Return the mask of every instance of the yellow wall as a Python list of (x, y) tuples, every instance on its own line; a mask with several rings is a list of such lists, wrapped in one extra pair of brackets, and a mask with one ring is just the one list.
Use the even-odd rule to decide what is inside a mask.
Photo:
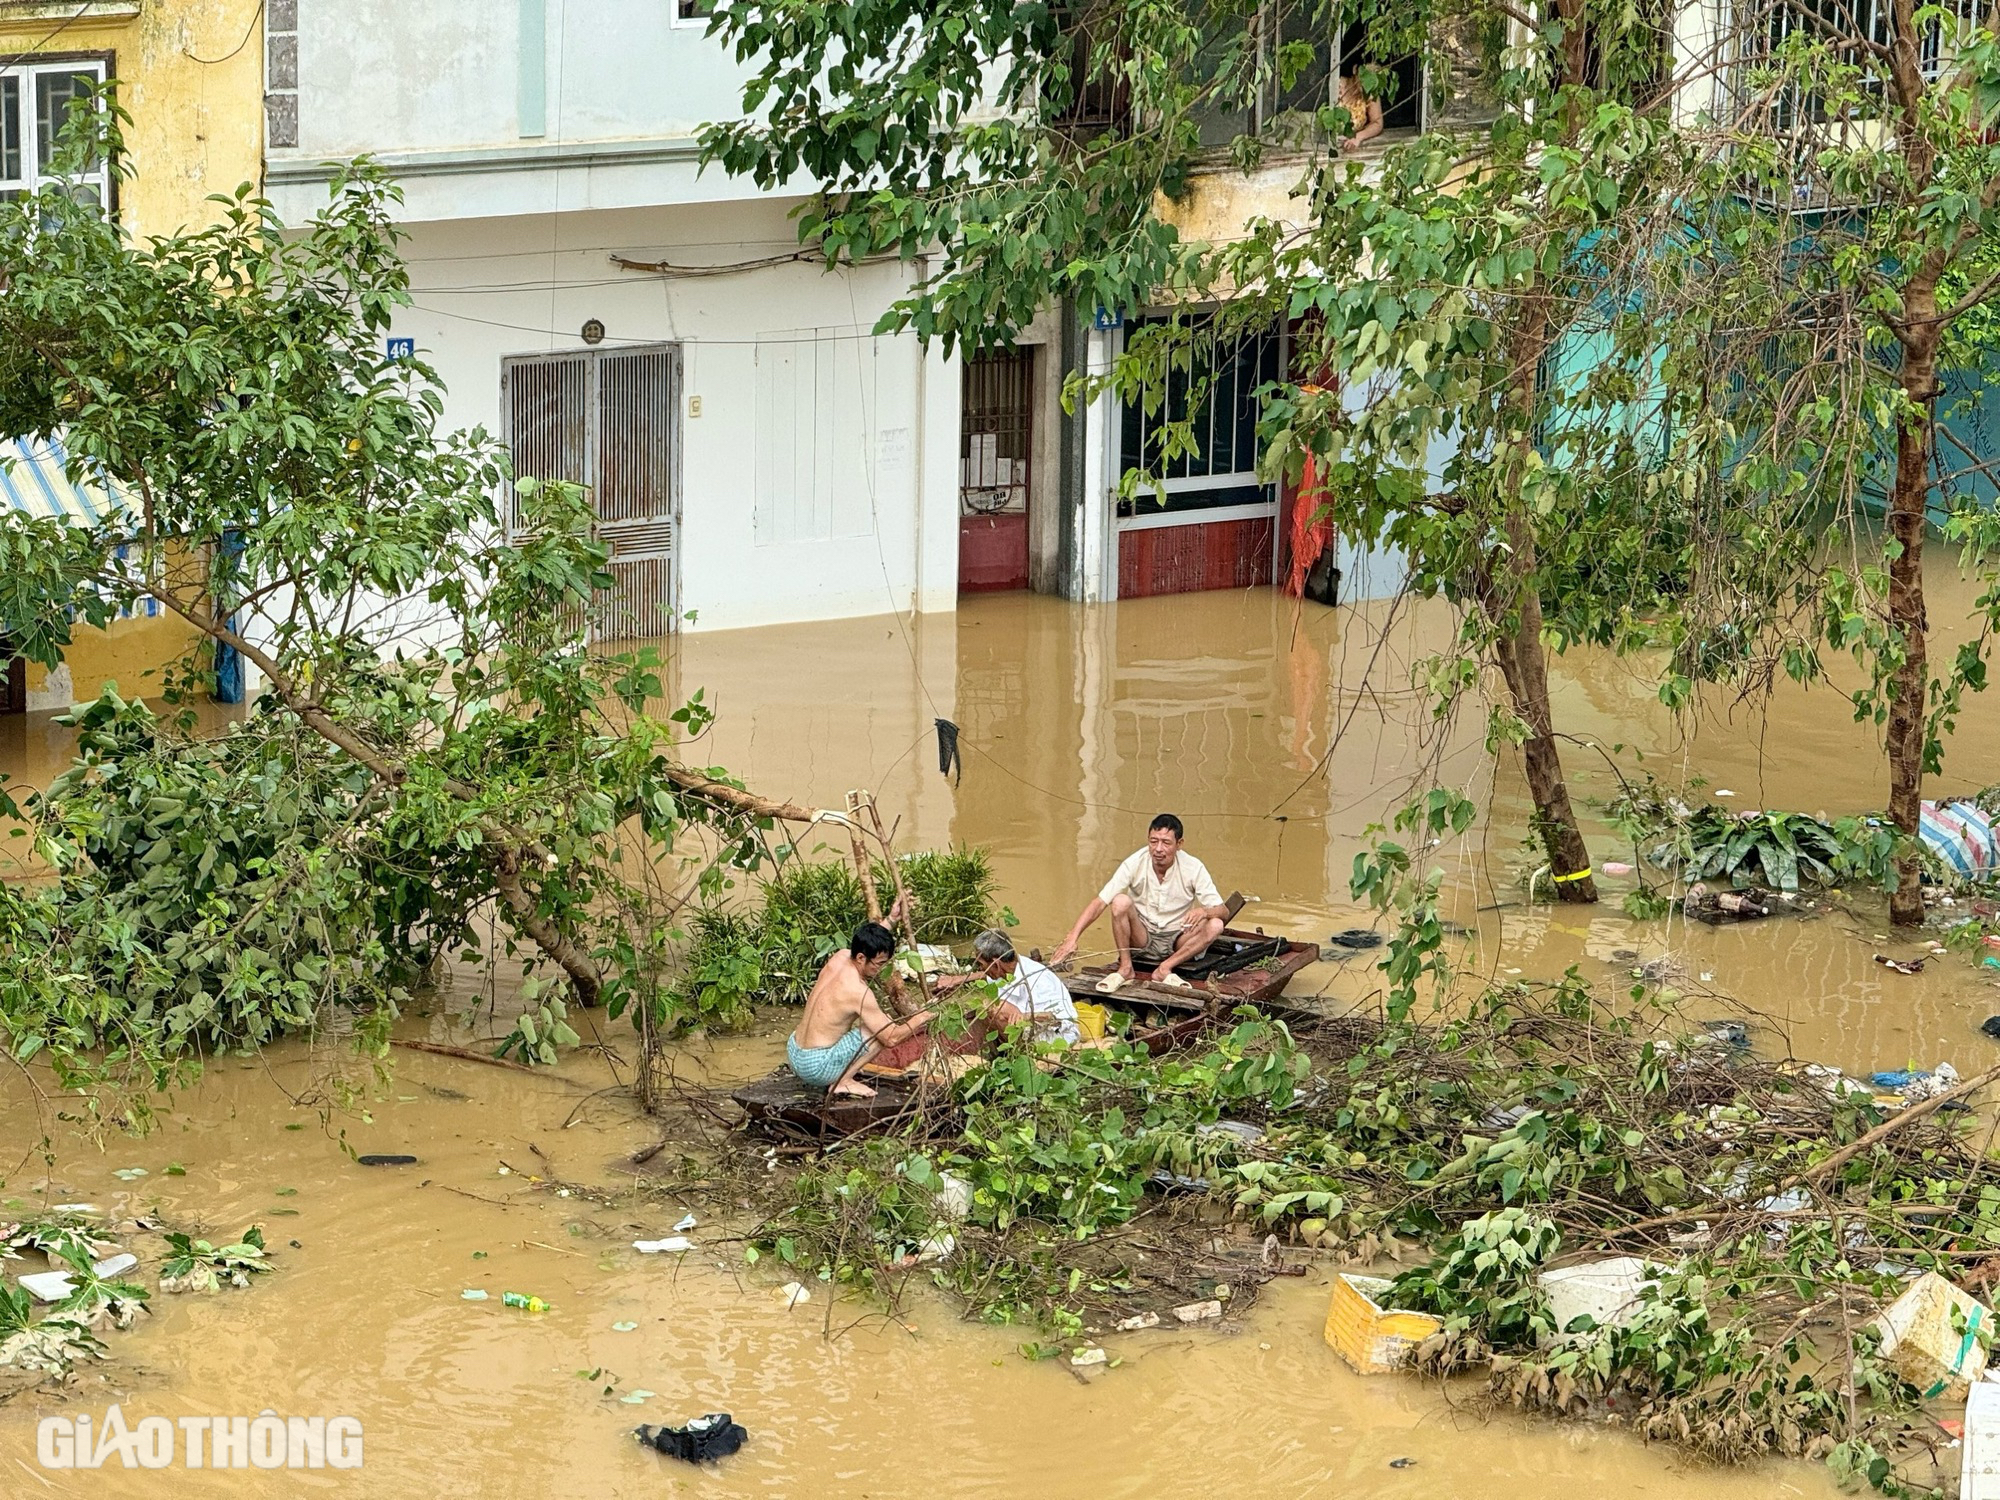
[[(133, 173), (117, 186), (120, 221), (136, 239), (212, 222), (218, 211), (206, 198), (262, 181), (263, 28), (257, 0), (0, 0), (0, 57), (55, 58), (79, 53), (112, 54), (109, 71), (118, 80), (120, 103), (132, 118), (126, 130), (127, 162)], [(39, 707), (66, 707), (68, 698), (90, 699), (110, 680), (129, 696), (157, 693), (157, 682), (145, 674), (183, 653), (195, 633), (178, 619), (164, 616), (115, 622), (106, 632), (81, 626), (66, 659), (70, 680), (67, 694), (36, 666), (29, 669), (30, 702)]]
[(72, 702), (94, 699), (106, 684), (115, 684), (123, 696), (153, 698), (160, 693), (159, 668), (183, 655), (197, 640), (197, 632), (177, 617), (164, 614), (156, 618), (141, 617), (116, 621), (103, 630), (80, 625), (63, 662), (69, 673), (69, 689), (63, 690), (60, 676), (52, 683), (46, 670), (31, 662), (26, 671), (30, 707), (63, 710)]
[(126, 137), (129, 164), (137, 175), (119, 187), (121, 219), (130, 233), (141, 238), (211, 221), (216, 211), (204, 198), (262, 179), (263, 44), (260, 0), (0, 0), (0, 56), (25, 62), (80, 53), (111, 53), (110, 70), (121, 84), (120, 101), (132, 118)]

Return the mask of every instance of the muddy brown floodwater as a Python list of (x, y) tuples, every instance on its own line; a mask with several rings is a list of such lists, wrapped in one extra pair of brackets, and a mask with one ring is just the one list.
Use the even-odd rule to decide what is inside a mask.
[[(995, 1496), (1753, 1496), (1833, 1494), (1824, 1470), (1789, 1463), (1713, 1472), (1613, 1431), (1494, 1417), (1420, 1382), (1352, 1376), (1320, 1339), (1329, 1272), (1273, 1284), (1236, 1327), (1112, 1338), (1123, 1364), (1086, 1387), (1064, 1365), (1020, 1359), (1024, 1331), (969, 1325), (920, 1298), (905, 1324), (828, 1293), (788, 1312), (715, 1224), (692, 1231), (702, 1248), (678, 1262), (628, 1248), (671, 1231), (680, 1205), (556, 1197), (529, 1174), (611, 1191), (634, 1186), (627, 1155), (657, 1138), (594, 1055), (541, 1078), (398, 1050), (391, 1081), (328, 1125), (301, 1103), (315, 1066), (299, 1044), (216, 1064), (148, 1138), (92, 1147), (57, 1129), (52, 1167), (35, 1145), (52, 1123), (11, 1075), (0, 1098), (1, 1202), (91, 1202), (118, 1216), (155, 1212), (220, 1236), (263, 1222), (281, 1270), (249, 1289), (208, 1298), (166, 1297), (63, 1402), (27, 1396), (0, 1411), (0, 1492), (8, 1495)], [(1759, 1043), (1855, 1069), (1993, 1060), (1976, 1024), (2000, 1005), (1993, 981), (1957, 957), (1906, 978), (1873, 964), (1874, 952), (1903, 953), (1866, 897), (1825, 917), (1716, 930), (1617, 916), (1618, 879), (1595, 912), (1523, 905), (1525, 801), (1510, 766), (1490, 785), (1476, 725), (1438, 739), (1409, 675), (1445, 624), (1434, 611), (1301, 609), (1262, 591), (1140, 601), (1086, 610), (1027, 595), (970, 599), (954, 618), (869, 620), (691, 637), (677, 647), (674, 688), (704, 687), (721, 714), (699, 759), (728, 766), (759, 791), (823, 806), (872, 786), (906, 849), (963, 840), (990, 847), (1025, 943), (1051, 946), (1156, 811), (1177, 811), (1222, 886), (1258, 898), (1243, 920), (1311, 940), (1371, 919), (1346, 896), (1353, 857), (1400, 791), (1435, 770), (1494, 809), (1490, 831), (1450, 859), (1448, 892), (1470, 967), (1501, 975), (1621, 977), (1635, 953), (1676, 957), (1699, 1006), (1748, 1006), (1769, 1019)], [(1654, 703), (1651, 664), (1576, 654), (1561, 665), (1557, 711), (1564, 727), (1675, 783), (1694, 775), (1738, 794), (1726, 804), (1849, 813), (1882, 802), (1880, 756), (1833, 692), (1783, 692), (1767, 716), (1711, 714), (1691, 737)], [(116, 1402), (130, 1421), (144, 1415), (353, 1415), (366, 1431), (363, 1468), (343, 1472), (44, 1471), (35, 1464), (36, 1419)], [(628, 1441), (631, 1426), (728, 1409), (752, 1441), (717, 1470), (685, 1469)], [(1951, 748), (1949, 787), (1999, 779), (2000, 704), (1974, 700)], [(0, 722), (0, 771), (40, 783), (62, 763), (64, 736), (33, 716)], [(684, 1065), (717, 1082), (758, 1075), (779, 1055), (782, 1021), (768, 1034), (692, 1044)], [(504, 1029), (470, 983), (399, 1033), (448, 1041)], [(1293, 990), (1364, 1002), (1374, 977), (1363, 960), (1308, 968)], [(963, 778), (937, 771), (934, 718), (962, 725)], [(1615, 787), (1603, 761), (1574, 746), (1566, 753), (1586, 798)], [(1970, 593), (1939, 569), (1933, 618), (1953, 618)], [(416, 1154), (410, 1168), (357, 1167), (352, 1150)], [(555, 1305), (539, 1316), (502, 1307), (504, 1289), (535, 1293)], [(633, 1405), (599, 1394), (610, 1378), (653, 1394)]]

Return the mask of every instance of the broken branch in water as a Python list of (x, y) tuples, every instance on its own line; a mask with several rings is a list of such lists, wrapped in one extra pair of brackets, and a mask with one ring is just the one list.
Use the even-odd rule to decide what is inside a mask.
[(390, 1045), (405, 1049), (480, 1063), (538, 1077), (557, 1076), (544, 1069), (531, 1067), (506, 1059), (451, 1045), (412, 1040), (394, 1039)]

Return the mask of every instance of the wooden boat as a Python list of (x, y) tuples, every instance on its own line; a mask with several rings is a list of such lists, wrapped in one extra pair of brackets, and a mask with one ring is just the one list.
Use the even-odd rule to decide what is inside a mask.
[(1292, 977), (1319, 957), (1316, 945), (1266, 935), (1262, 931), (1227, 928), (1203, 954), (1179, 968), (1187, 988), (1136, 979), (1107, 994), (1096, 987), (1114, 971), (1114, 965), (1099, 965), (1062, 976), (1073, 999), (1132, 1013), (1136, 1023), (1146, 1022), (1153, 1033), (1168, 1032), (1159, 1046), (1149, 1034), (1146, 1044), (1154, 1054), (1184, 1044), (1209, 1027), (1227, 1019), (1237, 1006), (1254, 1005), (1281, 1019), (1310, 1018), (1315, 1014), (1300, 1007), (1275, 1004)]
[[(1274, 1003), (1293, 976), (1319, 956), (1316, 946), (1231, 928), (1181, 971), (1190, 979), (1186, 989), (1137, 979), (1108, 994), (1096, 988), (1113, 966), (1098, 966), (1062, 976), (1073, 998), (1130, 1016), (1128, 1038), (1156, 1055), (1188, 1045), (1209, 1030), (1228, 1023), (1236, 1007), (1250, 1003), (1281, 1019), (1313, 1019), (1315, 1012)], [(872, 1098), (834, 1097), (799, 1082), (786, 1066), (733, 1091), (730, 1098), (745, 1111), (749, 1128), (776, 1135), (818, 1142), (903, 1124), (929, 1113), (941, 1127), (951, 1119), (949, 1082), (962, 1069), (962, 1058), (919, 1038), (908, 1045), (908, 1054), (886, 1053), (861, 1071), (863, 1080), (878, 1091)]]

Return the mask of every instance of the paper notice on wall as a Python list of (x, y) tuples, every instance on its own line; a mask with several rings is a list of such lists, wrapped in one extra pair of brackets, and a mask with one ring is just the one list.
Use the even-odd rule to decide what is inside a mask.
[(907, 427), (886, 427), (879, 430), (877, 436), (876, 455), (878, 475), (883, 478), (900, 477), (908, 472), (911, 460), (911, 429)]
[(989, 433), (969, 434), (966, 467), (963, 483), (968, 487), (985, 487), (1001, 482), (998, 475), (997, 434)]

